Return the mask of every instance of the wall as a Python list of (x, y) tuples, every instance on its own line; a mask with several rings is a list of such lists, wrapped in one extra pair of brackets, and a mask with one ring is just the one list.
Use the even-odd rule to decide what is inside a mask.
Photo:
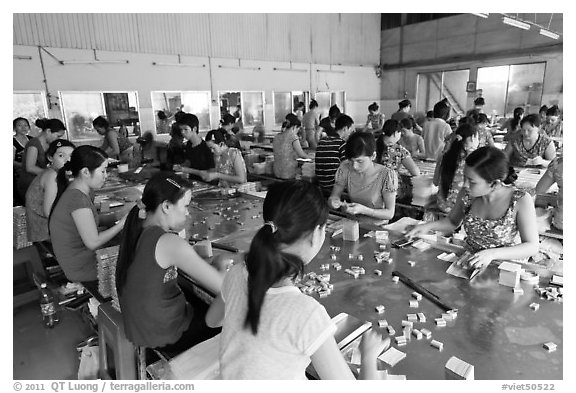
[[(213, 102), (211, 113), (212, 128), (217, 126), (219, 117), (217, 98), (218, 91), (265, 91), (265, 128), (272, 129), (274, 120), (272, 91), (310, 91), (345, 90), (347, 99), (346, 110), (359, 123), (364, 123), (368, 105), (380, 97), (380, 82), (373, 69), (379, 62), (380, 32), (380, 14), (13, 14), (14, 90), (46, 91), (40, 56), (43, 63), (49, 93), (55, 101), (59, 91), (138, 91), (142, 131), (154, 130), (154, 116), (151, 105), (151, 91), (211, 90)], [(154, 66), (153, 62), (166, 63), (202, 64), (206, 67)], [(274, 71), (275, 68), (304, 68), (307, 72)], [(92, 62), (92, 64), (60, 64), (58, 60)], [(104, 61), (125, 61), (118, 64), (97, 63), (94, 58)], [(57, 105), (50, 116), (61, 117)], [(41, 56), (38, 46), (44, 47), (53, 57), (42, 51)], [(316, 72), (330, 69), (344, 73)]]
[[(447, 70), (470, 69), (470, 80), (475, 81), (478, 67), (541, 62), (546, 62), (546, 70), (542, 103), (547, 104), (558, 103), (562, 108), (563, 98), (563, 39), (555, 40), (540, 35), (534, 27), (528, 31), (509, 26), (502, 23), (500, 14), (491, 14), (486, 20), (470, 14), (464, 14), (382, 31), (381, 39), (382, 89), (382, 102), (383, 112), (387, 114), (397, 110), (397, 102), (405, 97), (415, 101), (418, 73)], [(563, 14), (554, 14), (550, 28), (561, 33), (563, 29)], [(547, 26), (550, 19), (550, 14), (537, 14), (537, 22)], [(471, 107), (475, 93), (468, 94), (467, 107)], [(519, 15), (525, 19), (534, 20), (534, 14)]]
[[(217, 66), (238, 67), (238, 59), (232, 59), (181, 56), (180, 61), (185, 64), (205, 64), (205, 68), (151, 65), (154, 63), (178, 63), (177, 56), (123, 52), (96, 51), (96, 57), (102, 61), (125, 61), (120, 63), (108, 64), (94, 62), (94, 51), (58, 48), (45, 48), (53, 57), (35, 47), (27, 46), (14, 46), (13, 91), (45, 91), (44, 79), (40, 58), (41, 53), (49, 91), (53, 98), (51, 102), (56, 104), (50, 112), (50, 116), (61, 118), (60, 109), (57, 99), (59, 91), (138, 91), (141, 131), (154, 130), (154, 115), (151, 102), (151, 91), (211, 91), (213, 102), (211, 113), (212, 127), (216, 127), (219, 119), (217, 97), (218, 91), (265, 91), (265, 126), (267, 130), (273, 129), (274, 116), (272, 104), (272, 92), (299, 90), (311, 91), (346, 90), (346, 111), (359, 123), (365, 122), (368, 104), (379, 99), (380, 84), (373, 67), (363, 66), (333, 66), (332, 70), (344, 71), (340, 73), (318, 72), (316, 70), (329, 70), (331, 66), (318, 64), (292, 63), (292, 68), (308, 70), (304, 72), (276, 71), (272, 68), (290, 68), (290, 63), (253, 60), (240, 60), (241, 67), (260, 68), (262, 70), (221, 68)], [(57, 61), (87, 61), (95, 64), (61, 64)], [(18, 59), (29, 56), (31, 60)]]

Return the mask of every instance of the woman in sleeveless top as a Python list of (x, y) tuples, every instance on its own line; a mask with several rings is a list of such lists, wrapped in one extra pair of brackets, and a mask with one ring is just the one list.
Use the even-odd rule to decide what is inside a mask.
[(124, 132), (119, 132), (110, 127), (109, 123), (103, 116), (99, 116), (93, 120), (93, 126), (99, 134), (104, 136), (104, 140), (102, 145), (100, 148), (110, 157), (118, 159), (127, 162), (132, 159), (133, 146)]
[[(184, 229), (187, 219), (189, 206), (192, 196), (189, 184), (177, 175), (162, 172), (153, 176), (147, 184), (143, 192), (142, 199), (143, 207), (135, 206), (130, 212), (126, 221), (126, 230), (123, 231), (116, 271), (116, 284), (127, 337), (133, 344), (155, 348), (160, 347), (174, 355), (218, 333), (220, 329), (210, 329), (205, 325), (204, 314), (208, 307), (199, 303), (193, 306), (185, 297), (177, 282), (179, 268), (191, 277), (202, 287), (217, 295), (220, 291), (223, 274), (202, 259), (190, 244), (175, 233)], [(226, 270), (227, 266), (220, 266), (220, 270)]]
[(51, 143), (46, 153), (47, 159), (50, 163), (49, 167), (40, 175), (36, 176), (32, 182), (26, 193), (26, 216), (28, 240), (32, 242), (38, 242), (45, 241), (50, 239), (48, 228), (48, 219), (52, 206), (57, 194), (58, 186), (56, 180), (58, 171), (68, 162), (75, 147), (69, 140), (59, 139)]
[(467, 233), (466, 248), (474, 254), (466, 263), (467, 267), (483, 269), (494, 260), (525, 259), (538, 253), (539, 241), (536, 223), (536, 215), (533, 201), (529, 194), (515, 188), (512, 184), (516, 176), (514, 170), (509, 165), (506, 155), (497, 148), (485, 146), (471, 153), (466, 159), (465, 175), (466, 183), (459, 196), (455, 206), (447, 217), (441, 220), (419, 225), (408, 232), (407, 236), (412, 237), (418, 234), (430, 231), (452, 232), (462, 224)]
[[(343, 207), (348, 214), (360, 214), (380, 219), (390, 220), (394, 215), (396, 194), (398, 187), (398, 177), (395, 170), (373, 162), (376, 157), (376, 143), (373, 135), (368, 132), (356, 132), (350, 136), (345, 147), (345, 156), (347, 160), (340, 165), (335, 177), (335, 184), (328, 202), (330, 207), (336, 209)], [(346, 189), (352, 203), (342, 202), (340, 196)]]

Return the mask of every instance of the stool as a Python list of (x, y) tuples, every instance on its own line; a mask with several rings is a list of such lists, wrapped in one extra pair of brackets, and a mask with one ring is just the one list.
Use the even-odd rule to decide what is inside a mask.
[(99, 343), (100, 349), (99, 370), (100, 378), (105, 379), (130, 380), (135, 380), (138, 376), (140, 352), (126, 337), (121, 313), (112, 307), (111, 302), (100, 304), (98, 315)]
[[(24, 263), (29, 263), (31, 267), (34, 276), (44, 277), (45, 273), (43, 265), (37, 250), (35, 246), (31, 245), (20, 249), (13, 249), (13, 265), (15, 266)], [(34, 288), (29, 291), (14, 296), (14, 303), (13, 307), (15, 308), (36, 300), (39, 298), (39, 294), (38, 289)]]

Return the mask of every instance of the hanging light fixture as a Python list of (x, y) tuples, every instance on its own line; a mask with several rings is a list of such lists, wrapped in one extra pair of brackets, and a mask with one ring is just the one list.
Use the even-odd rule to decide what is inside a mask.
[(546, 36), (553, 39), (557, 39), (559, 38), (559, 34), (556, 33), (551, 30), (550, 29), (551, 24), (553, 17), (554, 14), (552, 12), (549, 23), (547, 28), (540, 28), (540, 29), (539, 33), (544, 36)]
[(527, 23), (507, 16), (503, 16), (503, 23), (512, 26), (525, 30), (529, 30), (531, 25)]

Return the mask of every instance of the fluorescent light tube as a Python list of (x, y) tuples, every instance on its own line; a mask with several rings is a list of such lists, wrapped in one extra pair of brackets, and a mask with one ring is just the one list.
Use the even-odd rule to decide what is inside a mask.
[(471, 14), (482, 18), (487, 18), (489, 17), (489, 13), (473, 13)]
[(528, 23), (515, 19), (508, 17), (504, 16), (506, 17), (503, 17), (503, 23), (507, 24), (511, 26), (517, 27), (521, 29), (528, 30), (530, 29), (530, 25)]
[(553, 32), (545, 29), (540, 28), (540, 34), (544, 36), (546, 36), (553, 39), (557, 39), (559, 38), (559, 34)]

